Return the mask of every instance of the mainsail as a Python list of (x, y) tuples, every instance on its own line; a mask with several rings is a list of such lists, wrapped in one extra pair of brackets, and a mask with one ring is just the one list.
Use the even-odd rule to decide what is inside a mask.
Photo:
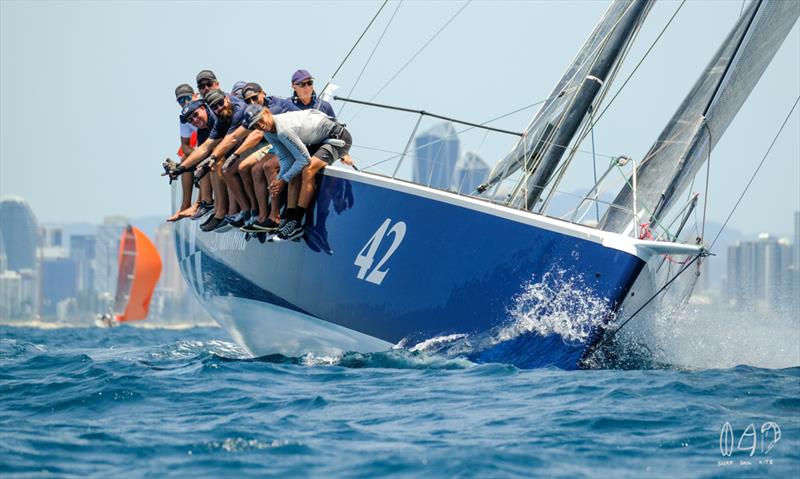
[(146, 319), (150, 301), (161, 272), (162, 264), (160, 256), (153, 244), (142, 231), (129, 225), (123, 232), (120, 242), (118, 279), (113, 310), (115, 320), (119, 322)]
[(586, 120), (593, 105), (601, 91), (607, 91), (610, 80), (626, 50), (652, 5), (652, 0), (627, 0), (612, 3), (540, 110), (526, 129), (525, 134), (508, 155), (496, 165), (485, 183), (478, 187), (478, 192), (486, 192), (490, 187), (524, 167), (527, 175), (523, 180), (526, 187), (522, 187), (522, 182), (512, 194), (512, 203), (532, 210), (575, 134)]
[[(637, 169), (637, 218), (651, 223), (661, 221), (697, 173), (754, 87), (800, 15), (800, 2), (780, 0), (756, 0), (749, 5)], [(598, 227), (607, 231), (629, 234), (637, 226), (633, 220), (633, 192), (627, 184), (613, 202), (617, 207), (609, 208)]]

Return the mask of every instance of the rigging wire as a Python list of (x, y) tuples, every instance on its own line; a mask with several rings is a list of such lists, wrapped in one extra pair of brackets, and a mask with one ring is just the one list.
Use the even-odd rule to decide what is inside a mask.
[(339, 72), (347, 60), (353, 52), (366, 33), (377, 18), (381, 12), (388, 2), (388, 0), (384, 0), (383, 4), (381, 6), (367, 26), (361, 34), (355, 43), (342, 61), (337, 68), (331, 77), (329, 82), (332, 81)]
[(708, 249), (711, 250), (726, 227), (729, 221), (740, 204), (744, 196), (753, 182), (756, 176), (760, 170), (773, 147), (788, 121), (791, 117), (800, 100), (800, 96), (798, 96), (793, 105), (790, 111), (784, 120), (781, 126), (761, 160), (758, 166), (752, 175), (748, 182), (722, 226), (712, 242)]
[[(382, 41), (404, 0), (400, 0), (376, 43), (363, 67), (359, 73), (350, 90), (347, 96), (351, 97), (361, 78)], [(346, 102), (339, 111), (340, 117), (347, 106)]]
[[(372, 101), (409, 65), (440, 33), (472, 2), (472, 0), (467, 0), (462, 6), (425, 44), (404, 63), (398, 71), (393, 74), (391, 78), (367, 101)], [(351, 121), (365, 108), (363, 107), (352, 116), (349, 121)]]

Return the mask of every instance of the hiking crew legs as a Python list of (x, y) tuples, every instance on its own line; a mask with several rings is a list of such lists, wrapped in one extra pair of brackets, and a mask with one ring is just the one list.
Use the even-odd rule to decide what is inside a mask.
[(302, 180), (302, 184), (297, 205), (302, 208), (307, 209), (313, 197), (315, 189), (316, 183), (315, 179), (316, 175), (320, 170), (328, 165), (326, 162), (314, 156), (310, 160), (309, 164), (301, 172)]

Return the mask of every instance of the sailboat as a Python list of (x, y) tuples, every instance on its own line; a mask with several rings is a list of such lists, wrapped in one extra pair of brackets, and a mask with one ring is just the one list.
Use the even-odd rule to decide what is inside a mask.
[[(579, 144), (592, 127), (592, 114), (604, 100), (626, 54), (653, 4), (650, 0), (613, 1), (540, 109), (509, 151), (475, 192), (458, 192), (396, 177), (406, 152), (399, 157), (393, 175), (328, 167), (319, 177), (315, 207), (306, 222), (303, 240), (278, 244), (266, 243), (239, 231), (201, 233), (195, 222), (183, 221), (174, 227), (179, 266), (190, 288), (221, 326), (252, 355), (337, 355), (348, 351), (371, 352), (456, 337), (473, 343), (471, 359), (511, 363), (521, 367), (555, 367), (573, 369), (587, 366), (589, 357), (609, 335), (608, 325), (625, 308), (638, 307), (672, 279), (664, 263), (697, 261), (707, 253), (702, 241), (680, 241), (680, 230), (694, 206), (680, 204), (679, 198), (769, 63), (800, 14), (799, 2), (753, 1), (744, 12), (644, 160), (617, 157), (608, 169), (625, 169), (625, 186), (611, 203), (601, 201), (599, 192), (608, 170), (567, 218), (549, 215), (552, 198)], [(508, 319), (522, 304), (530, 320), (523, 329)], [(582, 220), (590, 209), (600, 218), (595, 225)]]
[(123, 231), (120, 240), (118, 276), (114, 302), (110, 313), (102, 315), (98, 324), (105, 326), (112, 326), (126, 322), (143, 320), (147, 318), (151, 299), (162, 270), (162, 263), (161, 258), (154, 244), (142, 231), (128, 224)]

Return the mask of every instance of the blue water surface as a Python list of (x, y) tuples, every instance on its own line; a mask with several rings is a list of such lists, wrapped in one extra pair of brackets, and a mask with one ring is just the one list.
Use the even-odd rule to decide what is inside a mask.
[(442, 477), (798, 477), (800, 473), (800, 368), (771, 370), (743, 366), (722, 370), (522, 370), (503, 364), (473, 364), (465, 360), (433, 357), (401, 350), (373, 355), (349, 354), (339, 358), (266, 358), (251, 360), (218, 328), (199, 328), (176, 331), (122, 327), (111, 329), (35, 329), (0, 326), (0, 477)]

